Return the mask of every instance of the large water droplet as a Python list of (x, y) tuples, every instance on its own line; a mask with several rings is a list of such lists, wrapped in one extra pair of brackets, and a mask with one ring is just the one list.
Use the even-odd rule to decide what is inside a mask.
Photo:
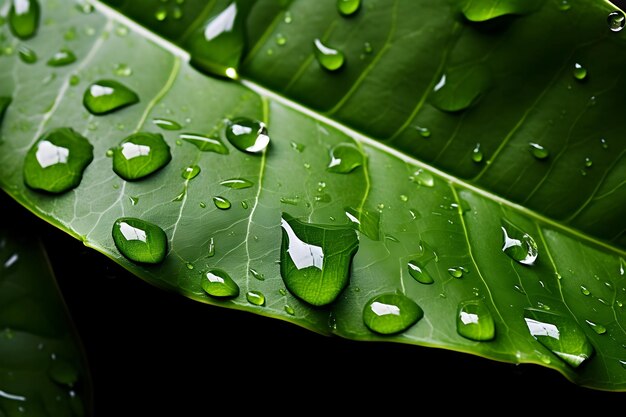
[(607, 18), (607, 21), (609, 29), (614, 32), (618, 32), (622, 30), (626, 23), (626, 19), (622, 11), (617, 10), (610, 13)]
[(533, 238), (509, 221), (503, 218), (501, 227), (504, 237), (504, 242), (502, 250), (507, 255), (521, 264), (528, 265), (533, 265), (538, 257), (538, 248), (536, 243)]
[(416, 171), (408, 178), (413, 182), (419, 185), (431, 188), (434, 186), (434, 179), (433, 175), (421, 168)]
[(548, 158), (549, 154), (548, 150), (540, 144), (531, 142), (530, 144), (529, 142), (529, 149), (531, 153), (536, 159), (541, 160)]
[(524, 315), (524, 319), (531, 335), (538, 341), (569, 365), (575, 368), (579, 366), (585, 361), (592, 356), (594, 349), (582, 330), (573, 319), (554, 313), (536, 309), (526, 309)]
[(363, 311), (363, 323), (372, 331), (384, 335), (399, 333), (409, 328), (422, 318), (424, 313), (420, 306), (412, 300), (404, 295), (391, 293), (389, 294), (381, 294), (370, 299), (366, 304)]
[(356, 229), (371, 239), (377, 241), (381, 239), (380, 226), (380, 214), (377, 212), (364, 209), (357, 209), (349, 207), (345, 207), (345, 213), (346, 215)]
[(360, 6), (362, 0), (337, 0), (337, 9), (339, 13), (345, 16), (350, 16), (357, 12)]
[(240, 289), (236, 282), (224, 271), (220, 269), (211, 269), (202, 275), (201, 285), (203, 289), (208, 295), (220, 298), (225, 298), (238, 297)]
[(139, 98), (136, 93), (117, 81), (111, 80), (99, 80), (88, 87), (83, 96), (83, 103), (89, 112), (95, 115), (103, 115), (112, 112), (139, 102)]
[(412, 260), (408, 262), (408, 270), (410, 275), (417, 281), (423, 284), (430, 284), (434, 283), (433, 278), (426, 272), (422, 263), (416, 260)]
[(126, 180), (131, 181), (137, 180), (145, 177), (163, 168), (171, 159), (170, 149), (161, 134), (145, 132), (139, 132), (129, 136), (121, 142), (119, 146), (114, 149), (113, 160), (113, 170), (121, 177)]
[(266, 127), (263, 122), (246, 118), (237, 118), (229, 122), (226, 128), (226, 136), (233, 146), (242, 151), (255, 154), (263, 152), (267, 147), (270, 141)]
[(588, 74), (586, 68), (584, 67), (579, 63), (575, 63), (573, 67), (572, 73), (575, 79), (579, 80), (580, 81), (585, 80)]
[(246, 298), (248, 302), (254, 305), (259, 306), (264, 306), (266, 301), (265, 298), (264, 294), (259, 291), (248, 291), (246, 294)]
[(189, 166), (184, 168), (182, 172), (182, 177), (187, 180), (190, 180), (196, 177), (201, 171), (200, 167), (197, 165), (191, 165)]
[(58, 128), (44, 134), (37, 140), (26, 154), (23, 171), (25, 184), (33, 189), (45, 191), (52, 193), (62, 193), (78, 186), (81, 181), (85, 169), (93, 159), (93, 147), (88, 140), (70, 128)]
[(456, 326), (458, 334), (470, 340), (483, 341), (492, 340), (495, 336), (495, 325), (491, 312), (483, 300), (470, 300), (459, 303)]
[(225, 180), (224, 180), (220, 182), (220, 185), (233, 189), (243, 189), (252, 187), (254, 185), (251, 181), (241, 178), (233, 178)]
[(336, 49), (327, 46), (319, 39), (314, 39), (314, 48), (315, 56), (320, 66), (329, 71), (336, 71), (340, 69), (344, 65), (345, 59), (344, 53)]
[(71, 50), (67, 49), (61, 49), (53, 55), (47, 62), (47, 65), (54, 67), (59, 67), (71, 64), (77, 60), (76, 56)]
[(156, 118), (152, 120), (154, 124), (162, 129), (167, 130), (173, 131), (174, 130), (180, 130), (182, 126), (177, 122), (169, 119), (163, 118)]
[(213, 199), (214, 205), (219, 209), (223, 210), (227, 210), (231, 208), (231, 202), (227, 199), (223, 197), (219, 196), (214, 196)]
[(168, 243), (166, 234), (160, 227), (152, 223), (136, 218), (124, 217), (116, 220), (113, 226), (112, 234), (115, 245), (122, 255), (134, 262), (155, 264), (163, 261), (167, 252)]
[(36, 52), (25, 45), (20, 45), (18, 48), (18, 56), (20, 57), (21, 61), (27, 64), (31, 64), (36, 63), (38, 58)]
[(442, 75), (439, 81), (434, 87), (431, 97), (431, 101), (434, 106), (441, 110), (449, 112), (456, 112), (466, 109), (477, 102), (487, 89), (490, 83), (490, 75), (486, 66), (477, 65), (470, 68), (464, 67), (451, 70)]
[(17, 37), (23, 39), (27, 39), (35, 35), (38, 28), (40, 16), (40, 5), (38, 0), (12, 0), (8, 18), (11, 32)]
[(280, 261), (280, 272), (286, 286), (293, 294), (310, 304), (317, 306), (327, 305), (333, 302), (348, 284), (351, 261), (358, 248), (358, 238), (354, 229), (347, 227), (337, 227), (304, 223), (284, 213), (281, 220), (282, 234), (282, 239)]
[(364, 157), (360, 150), (352, 144), (341, 143), (334, 146), (330, 151), (330, 161), (327, 167), (327, 171), (331, 172), (344, 174), (349, 173), (358, 167), (363, 165), (364, 161)]
[(178, 136), (183, 140), (193, 144), (202, 152), (214, 152), (220, 154), (227, 154), (229, 153), (228, 149), (217, 136), (208, 136), (200, 134), (192, 133), (182, 133)]
[(190, 63), (199, 70), (215, 75), (230, 78), (236, 78), (241, 56), (245, 45), (245, 38), (244, 27), (246, 16), (245, 10), (241, 8), (241, 3), (232, 0), (227, 6), (208, 18), (207, 22), (194, 32), (187, 40), (184, 45), (191, 55)]
[(601, 324), (589, 320), (585, 320), (585, 321), (597, 334), (602, 335), (600, 334), (605, 334), (607, 330), (606, 327)]

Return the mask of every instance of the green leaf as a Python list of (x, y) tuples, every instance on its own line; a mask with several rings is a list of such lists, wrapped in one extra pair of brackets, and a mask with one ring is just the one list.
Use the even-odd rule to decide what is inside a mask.
[[(358, 340), (389, 341), (446, 348), (515, 363), (536, 363), (555, 369), (577, 384), (607, 390), (626, 390), (624, 351), (625, 254), (621, 241), (626, 224), (623, 181), (625, 144), (619, 140), (623, 127), (623, 35), (606, 27), (609, 5), (592, 3), (565, 10), (545, 2), (537, 11), (508, 11), (504, 17), (473, 24), (459, 14), (461, 4), (427, 0), (396, 2), (370, 0), (348, 19), (337, 11), (335, 2), (255, 2), (246, 21), (246, 52), (239, 67), (240, 83), (205, 76), (188, 65), (188, 54), (97, 2), (98, 12), (83, 14), (68, 0), (41, 7), (47, 22), (27, 45), (38, 53), (57, 50), (71, 32), (74, 64), (52, 69), (39, 62), (28, 66), (13, 55), (0, 56), (0, 96), (13, 97), (1, 128), (0, 183), (22, 205), (152, 283), (203, 302), (283, 319), (315, 331)], [(322, 224), (359, 232), (358, 249), (351, 264), (348, 285), (329, 306), (313, 307), (284, 280), (281, 274), (281, 215), (287, 211), (304, 228)], [(26, 188), (22, 175), (25, 153), (44, 133), (55, 127), (71, 127), (92, 142), (95, 156), (78, 187), (56, 197)], [(188, 1), (177, 6), (155, 1), (111, 2), (183, 46), (187, 37), (229, 2)], [(162, 134), (172, 153), (171, 161), (148, 177), (129, 183), (115, 174), (107, 151), (138, 131)], [(164, 230), (169, 250), (163, 262), (155, 265), (132, 263), (117, 250), (111, 231), (117, 218), (134, 217)], [(106, 115), (93, 115), (82, 104), (83, 93), (97, 80), (114, 78), (138, 95), (139, 102)], [(415, 303), (418, 320), (398, 321), (408, 329), (398, 334), (395, 320), (377, 332), (370, 317), (364, 322), (364, 308), (378, 296), (399, 293)], [(270, 138), (259, 153), (243, 152), (227, 140), (227, 128), (240, 117), (259, 122)], [(547, 343), (528, 327), (528, 311), (545, 311), (562, 321), (563, 343)], [(207, 273), (218, 269), (229, 275), (240, 290), (237, 297), (217, 300), (205, 292)], [(329, 72), (316, 62), (311, 42), (316, 38), (345, 53), (344, 69)], [(180, 131), (158, 126), (163, 119), (226, 147), (228, 152), (205, 152)], [(493, 339), (488, 318), (480, 329), (457, 331), (460, 311), (493, 318)], [(181, 7), (181, 18), (153, 19), (160, 7)], [(529, 150), (530, 142), (546, 147), (550, 156), (539, 160)], [(571, 74), (576, 62), (589, 70), (582, 83)], [(451, 76), (436, 92), (442, 100), (436, 108), (432, 94), (444, 73)], [(328, 170), (333, 158), (348, 158), (346, 169)], [(431, 279), (421, 281), (410, 274), (409, 261)], [(224, 187), (224, 181), (245, 179), (248, 188)], [(518, 243), (506, 248), (503, 226)], [(181, 172), (197, 165), (197, 176), (181, 176)], [(579, 353), (580, 363), (562, 359)], [(528, 248), (536, 250), (536, 259), (527, 258)], [(481, 308), (461, 310), (475, 301)], [(352, 242), (339, 250), (349, 254)]]
[[(18, 227), (5, 223), (0, 230), (0, 320), (0, 414), (4, 416), (81, 416), (90, 414), (90, 381), (82, 351), (55, 282), (47, 257), (34, 232), (27, 226)], [(16, 215), (14, 219), (27, 224), (23, 216)], [(8, 211), (5, 205), (4, 214)]]

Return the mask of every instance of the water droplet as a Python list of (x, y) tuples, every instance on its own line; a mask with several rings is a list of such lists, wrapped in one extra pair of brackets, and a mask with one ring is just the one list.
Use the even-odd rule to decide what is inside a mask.
[(501, 228), (504, 235), (504, 243), (502, 249), (503, 252), (513, 259), (521, 264), (528, 265), (533, 265), (538, 257), (538, 248), (536, 243), (533, 238), (506, 219), (502, 219), (502, 224)]
[(40, 17), (40, 5), (38, 0), (12, 0), (8, 18), (10, 29), (13, 35), (21, 39), (27, 39), (35, 35), (38, 28)]
[(269, 144), (270, 140), (265, 124), (263, 122), (246, 118), (239, 118), (229, 121), (226, 130), (226, 136), (233, 146), (242, 151), (255, 154), (263, 152)]
[(574, 77), (574, 78), (580, 81), (585, 80), (588, 74), (586, 68), (584, 67), (579, 63), (575, 63), (573, 67), (572, 73)]
[(365, 54), (369, 54), (373, 52), (373, 48), (370, 42), (364, 42), (363, 46), (363, 50)]
[(178, 123), (175, 121), (163, 118), (155, 118), (154, 120), (153, 118), (153, 123), (160, 128), (169, 131), (180, 130), (182, 126)]
[(614, 32), (618, 32), (622, 30), (626, 23), (626, 19), (622, 11), (617, 10), (610, 13), (607, 18), (607, 21), (609, 29)]
[(380, 215), (378, 212), (365, 209), (358, 209), (347, 207), (344, 210), (346, 215), (351, 222), (355, 229), (366, 235), (369, 238), (375, 241), (379, 241), (381, 237), (380, 234)]
[(361, 0), (337, 0), (337, 9), (340, 14), (344, 16), (350, 16), (357, 12), (360, 8)]
[(83, 103), (88, 111), (95, 115), (103, 115), (131, 105), (139, 102), (139, 98), (136, 93), (117, 81), (111, 80), (100, 80), (90, 85), (85, 92), (83, 98)]
[(287, 43), (287, 39), (286, 36), (281, 33), (278, 33), (276, 36), (275, 40), (277, 45), (282, 46), (283, 46)]
[(548, 150), (543, 147), (542, 145), (535, 143), (530, 142), (532, 143), (529, 143), (529, 149), (532, 155), (537, 159), (541, 160), (546, 159), (549, 155), (549, 154)]
[(246, 294), (246, 298), (248, 302), (254, 305), (259, 306), (264, 306), (265, 304), (265, 296), (259, 291), (248, 291)]
[(284, 308), (285, 312), (290, 315), (295, 315), (295, 311), (294, 308), (289, 305), (285, 305)]
[(421, 168), (416, 171), (413, 174), (410, 178), (411, 181), (419, 185), (431, 188), (434, 186), (434, 179), (433, 175)]
[(464, 67), (458, 67), (443, 74), (438, 82), (434, 87), (431, 96), (431, 101), (434, 106), (441, 110), (448, 112), (456, 112), (464, 110), (475, 104), (489, 87), (491, 77), (486, 66), (480, 65), (476, 65), (470, 68)]
[(458, 279), (463, 278), (464, 274), (468, 272), (466, 268), (465, 268), (461, 266), (457, 267), (452, 267), (448, 268), (448, 273), (453, 277)]
[(589, 320), (585, 320), (585, 321), (596, 333), (600, 335), (606, 333), (607, 329), (603, 325), (593, 322)]
[(340, 51), (327, 46), (319, 39), (314, 39), (314, 48), (315, 56), (317, 60), (321, 67), (329, 71), (336, 71), (342, 68), (344, 64), (345, 60), (344, 53)]
[(69, 80), (69, 84), (72, 86), (75, 86), (79, 84), (80, 82), (80, 77), (76, 75), (71, 75)]
[(66, 49), (61, 49), (53, 55), (47, 62), (47, 65), (54, 67), (59, 67), (71, 64), (76, 61), (76, 57), (74, 53), (70, 50)]
[(414, 127), (423, 138), (430, 138), (431, 136), (431, 131), (427, 128), (426, 127), (414, 126)]
[(209, 17), (205, 24), (200, 26), (196, 31), (189, 36), (183, 46), (190, 52), (191, 58), (190, 63), (199, 70), (215, 75), (230, 78), (237, 78), (237, 72), (241, 56), (244, 50), (245, 40), (244, 28), (246, 13), (238, 9), (238, 1), (231, 1), (226, 7)]
[(279, 292), (282, 296), (286, 296), (287, 295), (287, 291), (285, 289), (281, 288), (280, 287)]
[(145, 177), (159, 170), (167, 165), (171, 159), (170, 149), (161, 134), (145, 132), (139, 132), (129, 136), (122, 141), (118, 147), (114, 148), (113, 163), (113, 168), (114, 172), (127, 181), (134, 181)]
[(514, 289), (521, 294), (526, 295), (526, 293), (523, 288), (519, 285), (515, 284), (517, 285), (514, 285)]
[(399, 197), (399, 199), (403, 202), (408, 202), (409, 198), (407, 195), (403, 194), (402, 193)]
[(619, 360), (619, 362), (624, 369), (626, 369), (626, 360)]
[(24, 45), (20, 45), (18, 48), (18, 54), (23, 63), (31, 64), (36, 63), (38, 58), (36, 52), (31, 49), (28, 47)]
[(305, 149), (305, 146), (303, 145), (292, 141), (290, 144), (293, 150), (294, 150), (300, 153)]
[(586, 168), (590, 168), (593, 164), (593, 161), (588, 157), (586, 157), (584, 161), (584, 164)]
[(482, 162), (484, 157), (483, 153), (480, 149), (480, 143), (477, 143), (473, 150), (472, 149), (472, 153), (471, 157), (474, 162), (478, 163)]
[(258, 272), (257, 270), (250, 268), (249, 271), (252, 276), (256, 279), (263, 281), (265, 280), (264, 274)]
[(524, 313), (524, 319), (531, 335), (540, 343), (551, 351), (569, 365), (576, 368), (593, 355), (594, 349), (582, 330), (572, 318), (541, 310), (533, 309), (526, 309)]
[(57, 359), (52, 362), (52, 364), (48, 370), (48, 374), (51, 379), (57, 383), (63, 385), (69, 386), (73, 386), (78, 380), (79, 376), (77, 368), (69, 362), (61, 359)]
[(403, 294), (381, 294), (370, 299), (366, 304), (363, 311), (363, 323), (372, 331), (381, 334), (389, 335), (401, 332), (409, 328), (422, 318), (424, 313), (420, 306), (412, 300)]
[(128, 27), (124, 25), (118, 25), (117, 27), (116, 25), (115, 31), (116, 35), (121, 36), (119, 37), (124, 37), (128, 35), (129, 31)]
[(202, 275), (201, 287), (208, 295), (219, 298), (228, 298), (237, 297), (240, 291), (239, 287), (235, 281), (224, 271), (220, 269), (211, 269)]
[(430, 275), (426, 273), (423, 266), (417, 261), (413, 260), (408, 262), (408, 270), (410, 275), (417, 281), (423, 284), (430, 284), (435, 283), (433, 279)]
[(218, 209), (225, 210), (231, 209), (231, 205), (230, 201), (223, 197), (219, 196), (216, 196), (212, 198), (215, 205)]
[(163, 6), (159, 6), (155, 12), (154, 16), (157, 21), (164, 21), (167, 17), (167, 9)]
[(254, 185), (251, 181), (241, 178), (233, 178), (225, 180), (224, 180), (220, 182), (220, 185), (233, 189), (243, 189), (252, 187)]
[(583, 285), (581, 285), (580, 288), (582, 294), (586, 296), (588, 296), (592, 293), (588, 290), (588, 288)]
[(89, 14), (93, 12), (94, 8), (91, 4), (85, 1), (81, 1), (76, 4), (76, 9), (85, 14)]
[(158, 226), (152, 223), (136, 218), (125, 217), (117, 219), (113, 225), (112, 234), (115, 245), (122, 255), (134, 262), (156, 264), (163, 261), (167, 253), (168, 241), (165, 232)]
[(244, 199), (242, 202), (241, 200), (241, 205), (243, 209), (247, 209), (248, 208), (248, 204)]
[(358, 167), (363, 165), (364, 161), (364, 157), (358, 148), (350, 144), (342, 143), (334, 146), (330, 151), (330, 161), (327, 167), (327, 171), (331, 172), (344, 174), (349, 173)]
[(290, 11), (286, 11), (283, 19), (285, 23), (289, 24), (291, 23), (293, 19)]
[(353, 228), (304, 223), (284, 213), (281, 220), (282, 238), (280, 258), (280, 272), (287, 288), (295, 295), (307, 303), (317, 306), (327, 305), (333, 302), (347, 285), (349, 280), (349, 272), (352, 259), (358, 248), (358, 237)]
[(600, 140), (602, 148), (604, 149), (608, 149), (608, 143), (605, 138), (601, 138)]
[(187, 180), (190, 180), (196, 177), (201, 171), (200, 167), (197, 165), (190, 165), (192, 166), (185, 167), (182, 172), (182, 177)]
[(220, 154), (227, 154), (229, 153), (228, 149), (217, 136), (211, 136), (211, 137), (199, 134), (193, 133), (182, 133), (178, 136), (183, 140), (193, 144), (201, 151), (206, 152), (214, 152)]
[(564, 11), (570, 10), (571, 6), (568, 0), (559, 0), (557, 1), (559, 10)]
[(133, 72), (132, 68), (127, 65), (123, 63), (119, 63), (114, 66), (113, 70), (114, 74), (120, 77), (127, 77), (132, 76)]
[(70, 128), (59, 128), (50, 131), (41, 136), (33, 145), (27, 153), (25, 159), (23, 172), (26, 185), (33, 189), (45, 191), (52, 193), (61, 193), (77, 187), (81, 181), (84, 171), (93, 159), (93, 147), (87, 139)]
[(185, 265), (188, 270), (192, 270), (194, 269), (194, 265), (192, 263), (188, 262)]
[(181, 8), (177, 6), (173, 8), (172, 13), (172, 17), (176, 20), (178, 20), (182, 18), (183, 16), (183, 12)]
[(134, 206), (138, 204), (139, 200), (139, 198), (138, 197), (130, 196), (129, 195), (129, 199), (131, 203), (131, 205), (133, 205)]
[(495, 326), (492, 314), (486, 304), (481, 300), (469, 300), (459, 304), (456, 324), (457, 332), (462, 336), (468, 339), (478, 341), (485, 341), (492, 340), (495, 336)]
[(295, 206), (298, 205), (300, 198), (297, 196), (293, 196), (295, 197), (282, 197), (280, 198), (280, 202), (284, 204), (287, 204)]

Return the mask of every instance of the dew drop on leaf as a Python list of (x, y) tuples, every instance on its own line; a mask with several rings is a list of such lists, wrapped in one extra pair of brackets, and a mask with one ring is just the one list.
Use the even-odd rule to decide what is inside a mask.
[(120, 253), (133, 262), (155, 264), (163, 261), (167, 252), (167, 237), (164, 231), (158, 226), (152, 223), (136, 218), (124, 217), (116, 220), (113, 226), (112, 235), (115, 244)]
[(295, 312), (294, 308), (289, 305), (285, 305), (284, 307), (284, 311), (288, 314), (292, 316), (296, 315), (295, 314)]
[(236, 282), (232, 279), (228, 273), (220, 269), (211, 269), (202, 274), (201, 283), (202, 288), (209, 296), (220, 298), (229, 298), (238, 297), (240, 290)]
[(582, 285), (581, 284), (580, 289), (582, 294), (586, 296), (589, 296), (591, 293), (589, 289), (586, 286)]
[(246, 294), (246, 298), (249, 303), (258, 306), (264, 306), (266, 301), (264, 294), (259, 291), (248, 291)]
[(335, 173), (346, 174), (351, 172), (358, 167), (363, 165), (364, 161), (364, 156), (356, 146), (345, 143), (340, 143), (331, 148), (330, 153), (330, 160), (327, 166), (327, 171)]
[(448, 268), (448, 271), (449, 275), (455, 278), (459, 279), (461, 278), (468, 272), (467, 269), (461, 266), (457, 266), (459, 267), (452, 267)]
[(256, 270), (257, 269), (250, 268), (249, 271), (252, 276), (256, 279), (263, 281), (265, 280), (264, 274), (261, 273)]
[(483, 161), (484, 157), (483, 153), (480, 148), (482, 146), (478, 142), (472, 151), (471, 159), (476, 163), (479, 163)]
[(89, 112), (95, 115), (103, 115), (112, 112), (139, 102), (139, 98), (136, 93), (124, 85), (114, 80), (99, 80), (88, 87), (83, 96), (83, 104)]
[(432, 188), (434, 185), (434, 179), (433, 175), (421, 168), (416, 171), (413, 174), (410, 178), (411, 181), (421, 186)]
[(481, 341), (485, 341), (492, 340), (495, 336), (495, 326), (493, 316), (484, 301), (479, 299), (461, 302), (458, 307), (456, 327), (458, 334), (470, 340)]
[(33, 189), (54, 193), (62, 193), (78, 186), (82, 179), (84, 171), (93, 159), (93, 147), (87, 139), (70, 128), (57, 128), (46, 133), (37, 140), (26, 154), (23, 171), (24, 179), (27, 186)]
[(529, 151), (531, 152), (532, 156), (539, 160), (542, 160), (548, 158), (549, 154), (548, 150), (544, 147), (541, 145), (537, 143), (530, 142), (529, 145)]
[(254, 184), (250, 181), (246, 179), (242, 178), (230, 178), (232, 179), (227, 179), (220, 182), (220, 185), (233, 189), (243, 189), (252, 187)]
[(223, 197), (219, 196), (214, 196), (213, 199), (214, 204), (218, 209), (223, 210), (227, 210), (231, 208), (231, 202), (227, 199)]
[(177, 122), (169, 119), (163, 118), (153, 118), (153, 123), (160, 128), (164, 130), (174, 131), (175, 130), (180, 130), (182, 126)]
[(606, 327), (602, 325), (595, 322), (589, 320), (585, 320), (585, 321), (595, 332), (596, 333), (600, 335), (606, 333)]
[(242, 151), (254, 154), (260, 154), (266, 149), (270, 142), (267, 129), (264, 123), (260, 121), (247, 118), (237, 118), (228, 122), (226, 129), (226, 137), (233, 146)]
[(201, 171), (200, 167), (197, 165), (191, 165), (189, 166), (184, 168), (182, 172), (182, 177), (187, 180), (190, 180), (196, 177)]
[(340, 14), (344, 16), (350, 16), (356, 13), (359, 9), (361, 4), (361, 0), (337, 0), (337, 9)]
[(588, 74), (586, 68), (584, 67), (579, 63), (575, 63), (573, 67), (572, 73), (575, 79), (581, 81), (585, 80)]
[(47, 65), (54, 67), (59, 67), (68, 65), (74, 63), (77, 59), (75, 55), (71, 50), (63, 48), (57, 52), (47, 61)]
[(610, 30), (614, 32), (618, 32), (622, 30), (626, 23), (626, 19), (624, 13), (621, 11), (617, 10), (610, 13), (607, 18), (607, 23)]
[(17, 37), (21, 39), (28, 39), (35, 35), (38, 28), (40, 17), (40, 5), (38, 0), (11, 0), (11, 7), (9, 11), (8, 19), (11, 32)]
[(330, 47), (326, 45), (319, 39), (314, 39), (314, 50), (316, 59), (321, 67), (329, 71), (336, 71), (342, 68), (345, 62), (345, 58), (344, 53), (336, 49)]
[(197, 147), (200, 151), (205, 152), (214, 152), (220, 154), (228, 154), (229, 152), (227, 147), (223, 143), (217, 136), (208, 136), (200, 134), (194, 133), (181, 133), (179, 136), (182, 140), (190, 143)]
[(165, 141), (162, 135), (148, 132), (139, 132), (129, 136), (122, 141), (119, 146), (114, 149), (113, 160), (113, 168), (114, 172), (127, 181), (132, 181), (140, 179), (152, 174), (166, 166), (170, 162), (171, 158), (170, 148)]
[(373, 332), (386, 335), (395, 334), (404, 331), (419, 321), (423, 316), (423, 311), (419, 305), (405, 295), (390, 293), (378, 295), (370, 299), (365, 305), (363, 312), (363, 323)]
[(423, 284), (430, 284), (435, 283), (433, 279), (424, 269), (424, 267), (419, 261), (413, 260), (408, 262), (408, 270), (410, 275), (417, 281)]
[(538, 257), (538, 248), (536, 243), (532, 237), (506, 219), (502, 219), (502, 224), (501, 228), (503, 232), (504, 243), (503, 244), (502, 251), (510, 257), (521, 264), (528, 265), (533, 265)]
[(20, 45), (18, 48), (18, 55), (22, 62), (23, 62), (27, 64), (32, 64), (36, 63), (38, 58), (36, 52), (28, 47), (24, 45)]
[(362, 208), (358, 209), (350, 207), (346, 207), (344, 210), (347, 217), (352, 223), (353, 227), (360, 232), (364, 234), (369, 238), (375, 241), (379, 241), (381, 237), (380, 228), (380, 212), (369, 210)]

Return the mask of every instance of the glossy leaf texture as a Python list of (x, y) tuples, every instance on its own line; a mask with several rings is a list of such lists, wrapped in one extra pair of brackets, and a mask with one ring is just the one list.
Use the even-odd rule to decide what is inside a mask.
[[(12, 217), (26, 227), (4, 224), (0, 229), (0, 415), (9, 417), (18, 416), (79, 416), (90, 415), (91, 399), (91, 385), (82, 350), (58, 289), (46, 255), (37, 237), (36, 231), (31, 230), (28, 219), (18, 213)], [(3, 213), (13, 212), (5, 206)]]
[[(624, 312), (626, 297), (624, 250), (551, 219), (549, 210), (532, 211), (463, 181), (469, 168), (495, 175), (513, 190), (541, 183), (534, 175), (555, 165), (537, 165), (526, 138), (513, 147), (515, 132), (532, 125), (555, 161), (585, 147), (558, 142), (565, 136), (542, 130), (551, 120), (560, 127), (561, 109), (579, 102), (566, 96), (596, 86), (594, 77), (581, 84), (573, 78), (569, 64), (562, 72), (522, 70), (530, 88), (547, 76), (541, 106), (522, 97), (514, 100), (514, 108), (493, 104), (487, 112), (490, 93), (502, 98), (523, 83), (512, 73), (507, 81), (486, 78), (504, 74), (482, 62), (470, 71), (461, 71), (464, 45), (477, 43), (495, 55), (503, 47), (518, 51), (515, 43), (534, 35), (523, 19), (555, 22), (562, 11), (546, 3), (539, 11), (527, 12), (476, 27), (460, 18), (445, 2), (393, 2), (391, 8), (374, 1), (365, 2), (345, 23), (335, 9), (306, 13), (299, 8), (322, 7), (321, 2), (294, 1), (281, 8), (269, 1), (255, 2), (248, 17), (248, 35), (272, 43), (273, 53), (286, 46), (279, 62), (276, 54), (263, 65), (268, 46), (250, 44), (240, 72), (321, 112), (315, 112), (250, 83), (208, 77), (189, 65), (186, 53), (128, 21), (123, 15), (97, 2), (97, 11), (86, 14), (70, 0), (42, 5), (43, 25), (27, 46), (42, 56), (67, 42), (78, 59), (68, 66), (50, 68), (42, 60), (28, 65), (14, 53), (0, 56), (0, 96), (12, 97), (1, 128), (0, 184), (12, 197), (38, 215), (152, 283), (206, 303), (243, 310), (288, 321), (320, 333), (360, 340), (391, 341), (452, 349), (503, 361), (543, 364), (557, 370), (576, 383), (600, 389), (626, 390)], [(315, 308), (288, 292), (280, 272), (283, 212), (305, 224), (358, 230), (358, 248), (350, 265), (348, 285), (331, 304)], [(93, 144), (93, 159), (76, 188), (57, 196), (31, 190), (23, 182), (24, 156), (47, 130), (69, 126)], [(619, 141), (608, 138), (610, 153), (601, 146), (583, 177), (576, 161), (574, 174), (544, 181), (556, 194), (542, 197), (547, 208), (579, 210), (572, 200), (583, 194), (583, 182), (606, 168), (602, 190), (601, 226), (620, 229)], [(112, 149), (137, 131), (161, 134), (171, 151), (171, 161), (140, 180), (126, 181), (112, 170)], [(116, 247), (111, 230), (121, 218), (139, 219), (161, 229), (167, 238), (165, 261), (154, 265), (130, 262)], [(93, 115), (82, 105), (84, 90), (102, 78), (118, 81), (138, 95), (138, 102), (105, 115)], [(345, 69), (324, 72), (314, 63), (312, 38), (303, 49), (290, 49), (308, 33), (345, 52)], [(370, 34), (372, 58), (363, 58), (363, 77), (352, 72), (361, 57), (342, 43), (348, 39), (362, 45), (364, 39), (344, 31), (375, 30), (388, 24), (390, 9), (395, 15), (392, 34)], [(240, 117), (254, 121), (263, 146), (252, 152), (231, 143), (226, 131)], [(211, 11), (187, 14), (201, 3), (187, 0), (179, 19), (155, 17), (154, 27), (163, 22), (163, 36), (175, 39), (177, 22), (202, 21)], [(228, 275), (240, 290), (229, 282), (230, 298), (214, 298), (205, 289), (208, 272), (218, 269)], [(603, 119), (602, 97), (618, 98), (619, 76), (598, 76), (603, 91), (589, 111)], [(384, 335), (370, 331), (363, 321), (365, 307), (377, 315), (401, 315), (408, 305), (408, 320), (385, 320)], [(384, 57), (404, 45), (407, 60), (419, 49), (403, 42), (421, 43), (424, 68), (418, 71), (408, 61), (386, 62)], [(298, 236), (309, 252), (307, 267), (323, 269), (324, 244)], [(445, 82), (438, 90), (442, 111), (431, 105), (427, 94), (439, 84), (449, 63), (452, 91), (444, 95)], [(591, 14), (577, 20), (584, 25), (601, 16), (605, 31), (608, 6), (580, 6)], [(270, 34), (301, 18), (300, 34), (286, 33), (287, 41), (280, 46)], [(585, 145), (593, 143), (592, 126), (604, 126), (581, 111), (578, 120), (587, 122)], [(282, 71), (292, 70), (299, 59), (299, 74), (287, 89)], [(617, 47), (619, 41), (606, 34), (593, 50)], [(130, 240), (147, 239), (135, 222), (124, 238)], [(442, 147), (442, 158), (434, 158), (424, 149), (431, 144)], [(485, 158), (479, 166), (471, 156), (478, 142)], [(396, 74), (392, 83), (373, 77), (377, 71)], [(416, 159), (374, 139), (396, 135), (386, 143), (420, 158)], [(486, 91), (463, 85), (463, 78), (480, 82)], [(617, 158), (609, 170), (598, 155)], [(144, 3), (143, 13), (158, 9), (156, 1)], [(449, 170), (449, 175), (422, 163), (422, 159)], [(420, 108), (405, 101), (409, 95), (424, 102)], [(150, 151), (137, 145), (127, 158)], [(619, 120), (610, 119), (610, 131), (617, 135)], [(20, 42), (2, 28), (10, 46)], [(419, 16), (422, 27), (401, 19)], [(517, 128), (506, 135), (502, 133), (513, 119)], [(621, 56), (610, 53), (604, 61), (619, 62)], [(554, 92), (559, 79), (563, 82), (563, 94)], [(550, 313), (543, 323), (536, 309)], [(415, 278), (416, 267), (430, 278)], [(368, 324), (382, 322), (367, 313)], [(502, 145), (498, 159), (493, 157), (495, 147)], [(365, 24), (362, 19), (374, 19), (381, 24)], [(416, 134), (410, 140), (396, 131)], [(456, 328), (479, 323), (460, 333)], [(333, 100), (344, 101), (332, 112)], [(458, 132), (444, 141), (448, 129)], [(367, 136), (336, 122), (354, 126)], [(511, 149), (510, 159), (499, 159)]]

